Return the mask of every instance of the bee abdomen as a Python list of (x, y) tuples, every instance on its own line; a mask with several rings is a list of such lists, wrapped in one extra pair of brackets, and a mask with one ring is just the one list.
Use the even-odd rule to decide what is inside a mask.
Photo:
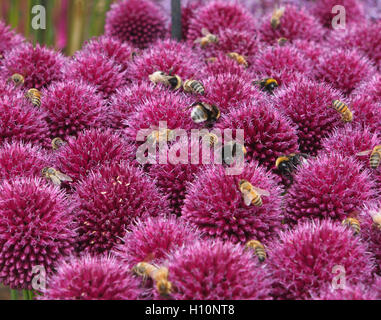
[(381, 154), (378, 152), (376, 152), (372, 154), (370, 158), (370, 167), (373, 169), (377, 169), (380, 164), (381, 160)]
[(342, 102), (338, 100), (334, 100), (333, 103), (334, 108), (339, 112), (341, 113), (345, 113), (348, 109), (348, 106)]
[(255, 250), (255, 254), (257, 255), (258, 259), (260, 262), (264, 262), (266, 259), (266, 255), (267, 257), (265, 249), (262, 247), (257, 247)]
[(29, 90), (28, 90), (26, 95), (27, 97), (31, 102), (34, 106), (39, 107), (41, 106), (41, 94), (39, 90), (35, 89), (31, 89)]
[(204, 95), (205, 91), (205, 89), (203, 85), (200, 81), (194, 80), (187, 80), (184, 84), (184, 91), (189, 92), (194, 92), (199, 94)]
[(258, 206), (262, 206), (263, 204), (262, 199), (260, 195), (256, 194), (252, 201), (253, 205)]
[(342, 221), (343, 225), (345, 225), (349, 227), (354, 230), (354, 235), (356, 235), (360, 234), (361, 230), (361, 228), (360, 224), (358, 220), (354, 218), (348, 218)]

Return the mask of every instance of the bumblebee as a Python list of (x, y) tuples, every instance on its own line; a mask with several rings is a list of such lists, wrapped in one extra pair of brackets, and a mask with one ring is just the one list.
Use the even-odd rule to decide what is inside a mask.
[(231, 53), (227, 53), (227, 56), (234, 60), (240, 65), (242, 65), (246, 68), (248, 68), (248, 63), (245, 58), (245, 57), (235, 52), (229, 52)]
[(166, 86), (171, 88), (173, 90), (177, 90), (182, 86), (182, 82), (181, 78), (177, 75), (169, 75), (161, 71), (157, 71), (149, 75), (149, 80), (155, 84), (159, 84), (160, 83)]
[(353, 115), (351, 111), (347, 105), (342, 102), (338, 100), (334, 100), (332, 103), (332, 107), (341, 114), (342, 120), (345, 122), (351, 122), (353, 119)]
[(246, 206), (250, 206), (252, 204), (259, 207), (263, 205), (263, 202), (261, 196), (268, 196), (271, 194), (267, 191), (253, 186), (249, 181), (242, 179), (239, 183), (239, 189), (242, 194), (243, 199)]
[(200, 81), (196, 80), (188, 80), (183, 84), (183, 88), (185, 92), (192, 93), (196, 93), (202, 95), (206, 94), (205, 93), (205, 89), (203, 85)]
[(203, 37), (197, 38), (194, 42), (194, 44), (200, 44), (201, 48), (204, 48), (210, 44), (214, 43), (218, 43), (218, 37), (215, 35), (209, 32), (206, 28), (202, 28), (201, 32), (202, 36)]
[(220, 118), (221, 114), (219, 109), (218, 107), (214, 105), (210, 105), (206, 103), (198, 102), (197, 102), (190, 106), (192, 107), (191, 116), (192, 120), (196, 123), (208, 122), (212, 122), (216, 121)]
[(381, 145), (377, 145), (371, 150), (364, 151), (357, 154), (358, 156), (369, 155), (370, 153), (370, 167), (373, 169), (377, 169), (379, 166), (381, 162)]
[(284, 155), (277, 158), (275, 164), (277, 169), (279, 170), (281, 174), (287, 175), (292, 173), (297, 167), (298, 166), (308, 158), (307, 154), (301, 153), (295, 153), (288, 155)]
[(361, 231), (360, 221), (359, 223), (358, 219), (351, 217), (350, 217), (343, 220), (342, 224), (349, 227), (354, 231), (354, 235), (359, 235)]
[(65, 143), (61, 138), (57, 137), (58, 138), (54, 138), (51, 143), (52, 147), (53, 150), (57, 150), (65, 144)]
[(247, 250), (253, 250), (255, 254), (260, 262), (264, 262), (266, 260), (267, 256), (267, 254), (264, 246), (260, 241), (256, 240), (251, 240), (246, 243), (245, 248)]
[(57, 170), (53, 168), (49, 167), (46, 167), (42, 169), (41, 174), (45, 179), (50, 180), (52, 181), (54, 185), (59, 186), (61, 186), (62, 182), (72, 182), (73, 180), (68, 175), (64, 174)]
[(247, 153), (247, 151), (244, 145), (232, 141), (227, 143), (226, 143), (222, 149), (222, 157), (223, 163), (227, 165), (231, 165), (238, 154), (240, 153), (245, 157)]
[(9, 79), (9, 81), (13, 83), (14, 85), (19, 86), (23, 85), (25, 81), (24, 75), (23, 77), (21, 74), (16, 73), (12, 75)]
[(275, 8), (272, 15), (271, 20), (271, 26), (273, 29), (277, 29), (280, 25), (281, 21), (281, 19), (283, 16), (285, 11), (285, 7), (280, 7), (282, 8)]
[(35, 107), (40, 107), (41, 105), (41, 92), (38, 90), (34, 88), (27, 90), (26, 96), (31, 102)]
[(275, 79), (271, 78), (265, 78), (263, 79), (257, 80), (252, 83), (257, 86), (261, 89), (261, 90), (269, 93), (272, 94), (275, 89), (279, 86), (277, 81)]

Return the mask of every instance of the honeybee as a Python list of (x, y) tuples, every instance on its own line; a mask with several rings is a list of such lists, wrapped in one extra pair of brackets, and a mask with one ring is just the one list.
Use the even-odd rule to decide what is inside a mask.
[(236, 142), (231, 141), (227, 143), (226, 142), (222, 150), (222, 158), (224, 163), (228, 165), (232, 164), (234, 159), (239, 154), (237, 153), (242, 153), (243, 157), (245, 157), (247, 153), (245, 146)]
[(204, 134), (203, 139), (208, 139), (209, 143), (210, 146), (212, 147), (218, 143), (219, 139), (217, 135), (213, 133), (209, 133), (205, 135)]
[(206, 28), (202, 28), (201, 31), (201, 35), (202, 33), (203, 37), (198, 38), (193, 42), (196, 44), (200, 44), (201, 48), (205, 48), (208, 45), (212, 43), (218, 43), (218, 37), (215, 35), (210, 33)]
[(275, 163), (276, 167), (280, 172), (280, 173), (285, 175), (287, 174), (291, 174), (297, 167), (299, 165), (303, 162), (305, 162), (308, 156), (307, 154), (301, 153), (295, 153), (288, 155), (284, 155), (277, 158)]
[(141, 262), (132, 268), (135, 274), (144, 278), (150, 278), (154, 281), (156, 289), (161, 295), (165, 296), (170, 295), (172, 289), (172, 285), (170, 281), (168, 281), (168, 276), (169, 272), (166, 267), (157, 267), (151, 264), (145, 262)]
[(26, 96), (31, 102), (35, 107), (40, 107), (41, 105), (41, 92), (38, 90), (34, 88), (27, 90)]
[(245, 66), (243, 67), (248, 68), (248, 63), (245, 58), (245, 57), (235, 52), (229, 52), (231, 53), (227, 53), (227, 56), (234, 60), (239, 64)]
[(284, 37), (282, 37), (278, 39), (277, 42), (279, 46), (284, 46), (288, 41), (288, 39)]
[(342, 102), (338, 100), (334, 100), (332, 103), (332, 107), (341, 114), (342, 120), (345, 122), (351, 122), (353, 119), (353, 115), (351, 111), (347, 105)]
[(285, 11), (285, 7), (280, 7), (282, 8), (275, 8), (272, 15), (271, 20), (271, 25), (273, 29), (277, 29), (280, 25), (281, 21), (281, 19), (283, 16)]
[(49, 167), (46, 167), (42, 169), (41, 174), (45, 179), (50, 180), (52, 181), (54, 185), (59, 186), (61, 186), (62, 182), (71, 182), (73, 181), (72, 178), (65, 174), (64, 174), (57, 170), (53, 168)]
[(195, 103), (191, 105), (191, 109), (192, 107), (191, 116), (192, 120), (196, 123), (201, 123), (206, 121), (208, 122), (212, 122), (216, 121), (220, 118), (221, 114), (219, 109), (218, 107), (214, 105), (210, 105), (206, 103), (198, 102)]
[(245, 248), (247, 250), (253, 250), (255, 254), (260, 262), (264, 262), (266, 260), (267, 256), (266, 251), (264, 246), (260, 241), (256, 240), (251, 240), (246, 243)]
[(361, 231), (361, 228), (359, 220), (355, 218), (351, 217), (347, 218), (342, 221), (342, 224), (349, 227), (354, 231), (354, 235), (359, 235)]
[(242, 179), (239, 183), (239, 188), (242, 194), (243, 199), (246, 206), (250, 206), (252, 204), (255, 206), (262, 206), (263, 204), (261, 196), (268, 196), (271, 194), (267, 191), (253, 186), (249, 181)]
[(175, 137), (174, 138), (174, 133), (172, 130), (168, 129), (163, 129), (161, 130), (153, 130), (149, 136), (147, 137), (147, 141), (151, 143), (152, 144), (154, 144), (162, 142), (173, 141)]
[(185, 92), (192, 93), (196, 93), (202, 95), (206, 94), (205, 93), (205, 89), (203, 85), (200, 81), (191, 79), (184, 82), (186, 83), (183, 84), (183, 88)]
[(53, 139), (51, 143), (52, 147), (53, 150), (57, 150), (65, 144), (65, 143), (61, 138), (57, 137)]
[(272, 94), (276, 87), (277, 88), (279, 86), (277, 81), (275, 79), (271, 78), (266, 78), (262, 79), (253, 81), (253, 84), (258, 86), (262, 91), (265, 91), (271, 94)]
[(177, 75), (169, 75), (164, 72), (160, 71), (157, 71), (149, 75), (149, 80), (155, 84), (159, 84), (160, 83), (174, 90), (178, 90), (182, 85), (182, 81), (180, 77)]
[(25, 81), (24, 75), (23, 77), (21, 74), (16, 73), (12, 75), (9, 79), (9, 81), (13, 82), (14, 85), (19, 86), (23, 85)]
[(358, 156), (369, 155), (370, 153), (370, 167), (373, 169), (377, 169), (379, 166), (381, 162), (381, 145), (377, 145), (371, 150), (364, 151), (357, 154)]

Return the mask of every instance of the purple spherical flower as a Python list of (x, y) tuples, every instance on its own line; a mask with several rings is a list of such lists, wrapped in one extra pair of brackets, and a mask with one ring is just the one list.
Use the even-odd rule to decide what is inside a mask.
[[(280, 194), (281, 190), (275, 181), (275, 177), (263, 168), (254, 163), (246, 164), (242, 172), (238, 175), (229, 175), (223, 166), (213, 166), (200, 171), (193, 183), (189, 185), (186, 196), (182, 213), (183, 218), (191, 224), (194, 225), (208, 237), (229, 240), (235, 243), (245, 243), (250, 240), (255, 239), (262, 241), (266, 241), (276, 234), (281, 227), (281, 223), (283, 216), (280, 208), (281, 202)], [(265, 190), (271, 194), (268, 196), (262, 196), (262, 206), (251, 205), (247, 206), (244, 201), (239, 184), (241, 180), (246, 180), (254, 187)]]
[(331, 107), (333, 100), (341, 99), (340, 93), (327, 85), (303, 78), (299, 81), (291, 83), (290, 85), (275, 92), (274, 106), (278, 109), (286, 114), (290, 118), (297, 128), (300, 150), (301, 152), (308, 153), (315, 155), (321, 147), (321, 139), (336, 127), (340, 127), (345, 124), (341, 119), (341, 115)]
[(26, 178), (10, 182), (4, 181), (0, 188), (0, 228), (2, 236), (0, 240), (0, 276), (2, 283), (14, 289), (32, 289), (32, 279), (34, 275), (33, 267), (39, 265), (43, 267), (48, 275), (53, 271), (53, 264), (60, 258), (71, 254), (74, 246), (75, 232), (75, 225), (72, 218), (71, 205), (63, 193), (57, 188), (49, 185), (39, 179)]
[(285, 207), (286, 219), (293, 223), (300, 219), (315, 218), (329, 218), (341, 221), (370, 201), (374, 195), (374, 183), (367, 172), (363, 170), (362, 165), (353, 158), (343, 156), (337, 153), (332, 153), (327, 155), (323, 154), (318, 157), (299, 167), (294, 177), (294, 183), (290, 188), (285, 198)]
[(43, 111), (47, 113), (47, 120), (52, 138), (59, 137), (65, 140), (70, 136), (75, 136), (84, 129), (96, 128), (100, 127), (106, 122), (107, 110), (104, 104), (101, 96), (96, 93), (96, 88), (82, 82), (69, 80), (71, 81), (57, 82), (53, 84), (43, 92), (43, 97), (41, 107)]
[(11, 144), (5, 143), (0, 148), (0, 181), (4, 179), (13, 179), (18, 176), (29, 177), (36, 177), (41, 176), (41, 171), (44, 167), (48, 167), (50, 163), (50, 158), (46, 151), (45, 151), (38, 146), (29, 144), (25, 144), (21, 142), (15, 142)]
[(346, 283), (355, 285), (371, 281), (371, 276), (373, 269), (373, 263), (370, 255), (367, 251), (367, 246), (357, 237), (353, 237), (353, 232), (340, 223), (329, 220), (322, 221), (307, 221), (300, 224), (295, 229), (280, 233), (280, 241), (276, 241), (268, 246), (268, 267), (274, 281), (273, 292), (274, 297), (278, 299), (308, 299), (319, 294), (320, 290), (333, 283), (339, 278), (339, 271), (345, 272)]
[(164, 15), (160, 8), (151, 1), (143, 0), (128, 0), (126, 1), (121, 1), (112, 5), (111, 9), (107, 14), (105, 26), (105, 34), (108, 36), (114, 37), (124, 42), (128, 42), (137, 47), (143, 49), (160, 38), (164, 37), (166, 33), (166, 20)]
[(262, 19), (262, 23), (260, 29), (262, 40), (273, 45), (280, 38), (285, 38), (289, 41), (300, 39), (319, 41), (323, 38), (323, 27), (316, 20), (316, 19), (303, 9), (299, 9), (295, 6), (288, 5), (284, 7), (285, 9), (284, 14), (280, 20), (280, 24), (275, 30), (271, 24), (272, 13), (267, 15)]
[(138, 300), (141, 294), (140, 283), (132, 274), (125, 264), (121, 263), (114, 258), (105, 256), (93, 257), (88, 255), (81, 257), (73, 257), (68, 261), (60, 261), (57, 266), (57, 272), (49, 279), (47, 284), (48, 288), (43, 293), (42, 300)]
[(373, 75), (375, 71), (370, 62), (358, 52), (355, 50), (348, 51), (341, 49), (334, 50), (327, 50), (320, 58), (318, 63), (315, 67), (315, 78), (320, 81), (325, 81), (333, 86), (333, 87), (342, 91), (346, 94), (350, 94), (360, 83), (362, 81)]
[(247, 152), (246, 158), (250, 161), (254, 159), (269, 169), (274, 168), (276, 160), (279, 156), (296, 152), (298, 149), (298, 140), (296, 128), (291, 123), (285, 116), (266, 102), (262, 101), (256, 101), (246, 105), (243, 105), (227, 114), (222, 116), (221, 120), (216, 124), (216, 128), (221, 130), (230, 129), (234, 132), (238, 129), (244, 130), (244, 141)]
[(11, 50), (21, 45), (24, 41), (25, 40), (21, 35), (17, 34), (8, 26), (2, 21), (0, 21), (0, 63), (1, 65), (1, 61), (6, 54)]
[(291, 45), (295, 47), (297, 49), (306, 57), (311, 60), (311, 64), (316, 64), (319, 60), (320, 56), (323, 54), (324, 50), (327, 47), (323, 44), (318, 42), (305, 40), (303, 39), (297, 39), (293, 41)]
[(314, 297), (314, 300), (377, 300), (378, 295), (377, 291), (362, 284), (359, 284), (355, 286), (345, 286), (345, 288), (338, 288), (336, 289), (331, 286), (333, 285), (328, 285), (327, 287), (322, 289), (317, 297)]
[(381, 73), (377, 73), (372, 77), (373, 78), (367, 79), (359, 85), (357, 89), (352, 92), (353, 96), (358, 95), (365, 95), (369, 97), (372, 101), (376, 102), (381, 103)]
[(130, 228), (131, 223), (138, 218), (144, 218), (150, 216), (164, 215), (168, 213), (168, 204), (165, 197), (160, 194), (156, 188), (154, 182), (147, 177), (141, 170), (122, 161), (122, 162), (103, 166), (98, 169), (93, 171), (84, 179), (76, 185), (75, 192), (73, 197), (78, 205), (74, 209), (76, 219), (79, 227), (78, 231), (79, 237), (77, 241), (77, 250), (80, 252), (87, 252), (95, 254), (110, 252), (114, 246), (121, 243), (121, 239)]
[(162, 263), (167, 257), (167, 255), (181, 247), (190, 245), (200, 238), (200, 234), (196, 229), (185, 222), (180, 218), (171, 216), (167, 217), (157, 217), (137, 220), (136, 224), (130, 226), (130, 230), (123, 239), (123, 244), (116, 246), (114, 254), (120, 259), (128, 264), (131, 268), (138, 263), (143, 261), (158, 264)]
[(5, 77), (10, 77), (16, 73), (20, 74), (25, 78), (24, 86), (28, 89), (33, 88), (40, 89), (49, 85), (54, 81), (58, 81), (63, 79), (62, 69), (66, 63), (66, 59), (61, 54), (57, 52), (37, 44), (35, 48), (31, 43), (25, 43), (15, 48), (6, 55), (2, 67), (3, 73)]
[(78, 180), (86, 177), (91, 170), (107, 164), (120, 162), (122, 160), (128, 160), (133, 161), (135, 157), (135, 152), (133, 147), (128, 143), (118, 134), (110, 130), (103, 131), (98, 129), (93, 129), (82, 132), (75, 138), (69, 138), (66, 144), (57, 151), (55, 160), (57, 165), (57, 169), (68, 175), (74, 180)]
[(267, 270), (257, 264), (251, 253), (244, 251), (242, 247), (231, 243), (204, 241), (182, 248), (175, 252), (169, 259), (168, 265), (169, 275), (168, 279), (172, 283), (173, 291), (171, 295), (175, 300), (260, 300), (269, 299), (272, 281), (270, 280)]
[(123, 69), (121, 65), (116, 64), (114, 60), (110, 60), (110, 58), (103, 54), (95, 53), (88, 51), (83, 51), (77, 53), (72, 60), (67, 66), (65, 70), (65, 74), (66, 80), (77, 80), (86, 82), (95, 87), (97, 91), (103, 98), (107, 99), (116, 92), (117, 89), (123, 86), (127, 83)]

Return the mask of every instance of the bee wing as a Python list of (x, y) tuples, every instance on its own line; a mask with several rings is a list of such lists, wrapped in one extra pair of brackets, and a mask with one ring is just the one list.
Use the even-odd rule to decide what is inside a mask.
[(54, 185), (59, 186), (61, 186), (61, 181), (58, 177), (53, 175), (49, 175), (50, 180), (52, 181)]
[(372, 151), (373, 150), (369, 150), (361, 152), (360, 152), (355, 155), (359, 156), (362, 156), (369, 155)]
[(263, 190), (263, 189), (257, 187), (253, 187), (253, 188), (258, 194), (262, 196), (262, 195), (265, 196), (270, 196), (270, 194), (267, 190)]
[(244, 202), (246, 206), (250, 206), (250, 205), (252, 202), (254, 198), (252, 194), (250, 192), (244, 191), (242, 194)]
[(71, 177), (58, 171), (56, 171), (56, 175), (59, 180), (64, 181), (71, 182), (73, 181)]
[(203, 36), (207, 36), (207, 35), (211, 34), (208, 29), (204, 27), (204, 28), (201, 29), (201, 33)]

